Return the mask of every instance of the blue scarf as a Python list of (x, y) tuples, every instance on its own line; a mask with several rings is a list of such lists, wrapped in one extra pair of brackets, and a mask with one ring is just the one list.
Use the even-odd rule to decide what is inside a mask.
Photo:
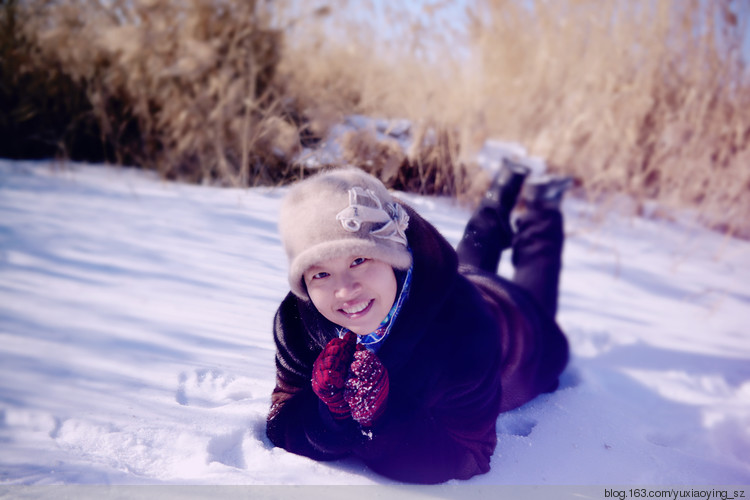
[[(361, 336), (357, 335), (357, 342), (363, 345), (372, 352), (377, 352), (390, 331), (395, 320), (408, 296), (411, 281), (412, 271), (411, 266), (407, 272), (404, 282), (398, 297), (391, 309), (384, 319), (376, 329), (376, 330), (369, 334)], [(341, 327), (338, 331), (339, 338), (343, 338), (349, 330)]]

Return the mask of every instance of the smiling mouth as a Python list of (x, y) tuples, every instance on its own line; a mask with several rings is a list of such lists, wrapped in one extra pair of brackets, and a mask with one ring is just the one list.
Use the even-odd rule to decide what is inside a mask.
[(355, 304), (349, 307), (339, 309), (339, 311), (349, 316), (361, 315), (367, 312), (371, 307), (374, 302), (374, 298), (368, 301)]

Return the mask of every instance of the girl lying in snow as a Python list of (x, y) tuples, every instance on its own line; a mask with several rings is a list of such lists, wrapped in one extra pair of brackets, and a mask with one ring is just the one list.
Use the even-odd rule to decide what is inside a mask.
[[(392, 479), (417, 483), (437, 483), (487, 472), (497, 442), (495, 424), (499, 413), (516, 408), (542, 393), (555, 390), (568, 358), (568, 343), (555, 321), (563, 237), (560, 201), (570, 180), (557, 178), (523, 186), (529, 169), (507, 160), (470, 220), (456, 251), (434, 228), (407, 205), (394, 199), (379, 180), (357, 169), (339, 169), (311, 177), (293, 186), (281, 206), (279, 229), (289, 261), (290, 292), (277, 311), (274, 325), (277, 377), (267, 424), (267, 435), (274, 444), (296, 454), (324, 461), (356, 455), (371, 469)], [(496, 275), (501, 252), (512, 245), (515, 274), (512, 281)], [(520, 193), (525, 206), (517, 221), (517, 233), (512, 230), (510, 217)]]

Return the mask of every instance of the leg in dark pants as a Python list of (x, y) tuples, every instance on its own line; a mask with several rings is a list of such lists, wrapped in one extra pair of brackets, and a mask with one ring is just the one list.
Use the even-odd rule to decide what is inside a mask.
[(500, 213), (489, 207), (481, 207), (474, 213), (467, 224), (462, 239), (459, 243), (457, 250), (460, 262), (496, 274), (502, 251), (510, 247), (513, 240), (513, 232), (510, 222), (510, 214)]
[(495, 182), (467, 224), (464, 235), (457, 248), (459, 260), (462, 264), (470, 265), (488, 272), (496, 273), (502, 251), (513, 246), (512, 260), (515, 270), (513, 281), (528, 291), (551, 317), (556, 316), (564, 236), (562, 215), (559, 209), (563, 194), (570, 184), (570, 180), (566, 178), (553, 179), (530, 186), (522, 194), (527, 208), (517, 221), (517, 234), (513, 232), (510, 220), (510, 215), (524, 179), (525, 175), (512, 177), (513, 184)]
[(496, 274), (502, 251), (510, 247), (514, 237), (510, 220), (510, 216), (529, 170), (525, 167), (506, 160), (501, 170), (468, 222), (462, 238), (457, 247), (459, 262)]
[(513, 242), (512, 262), (515, 270), (513, 281), (520, 286), (524, 288), (537, 300), (544, 310), (554, 318), (557, 311), (559, 285), (562, 262), (562, 253), (564, 237), (562, 213), (557, 209), (539, 209), (531, 208), (518, 219), (518, 231)]

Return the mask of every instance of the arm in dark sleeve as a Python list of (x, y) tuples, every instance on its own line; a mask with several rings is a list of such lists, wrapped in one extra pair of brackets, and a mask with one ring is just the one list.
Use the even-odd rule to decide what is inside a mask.
[(493, 388), (497, 381), (492, 381), (490, 385), (482, 388), (465, 386), (455, 389), (455, 394), (442, 394), (432, 407), (424, 407), (409, 415), (392, 415), (377, 428), (371, 441), (354, 451), (361, 456), (367, 465), (377, 472), (391, 478), (412, 483), (433, 484), (440, 483), (453, 479), (466, 479), (489, 471), (491, 457), (496, 445), (495, 423), (497, 419), (499, 402), (485, 400), (485, 390)]
[[(353, 451), (374, 470), (386, 476), (399, 480), (418, 483), (438, 483), (453, 479), (466, 479), (488, 471), (497, 440), (495, 427), (502, 399), (499, 335), (493, 319), (486, 311), (473, 309), (473, 314), (452, 314), (450, 308), (434, 323), (439, 325), (413, 353), (408, 364), (392, 377), (392, 398), (381, 422), (373, 429), (373, 439)], [(451, 307), (464, 308), (457, 303)], [(407, 390), (398, 390), (405, 385)]]
[(276, 345), (276, 385), (272, 394), (270, 411), (267, 420), (267, 435), (273, 444), (290, 452), (319, 460), (332, 460), (348, 455), (359, 433), (355, 424), (351, 419), (341, 422), (334, 420), (325, 406), (312, 391), (311, 382), (312, 365), (321, 350), (307, 333), (302, 321), (296, 298), (290, 294), (279, 307), (274, 320), (274, 338)]

